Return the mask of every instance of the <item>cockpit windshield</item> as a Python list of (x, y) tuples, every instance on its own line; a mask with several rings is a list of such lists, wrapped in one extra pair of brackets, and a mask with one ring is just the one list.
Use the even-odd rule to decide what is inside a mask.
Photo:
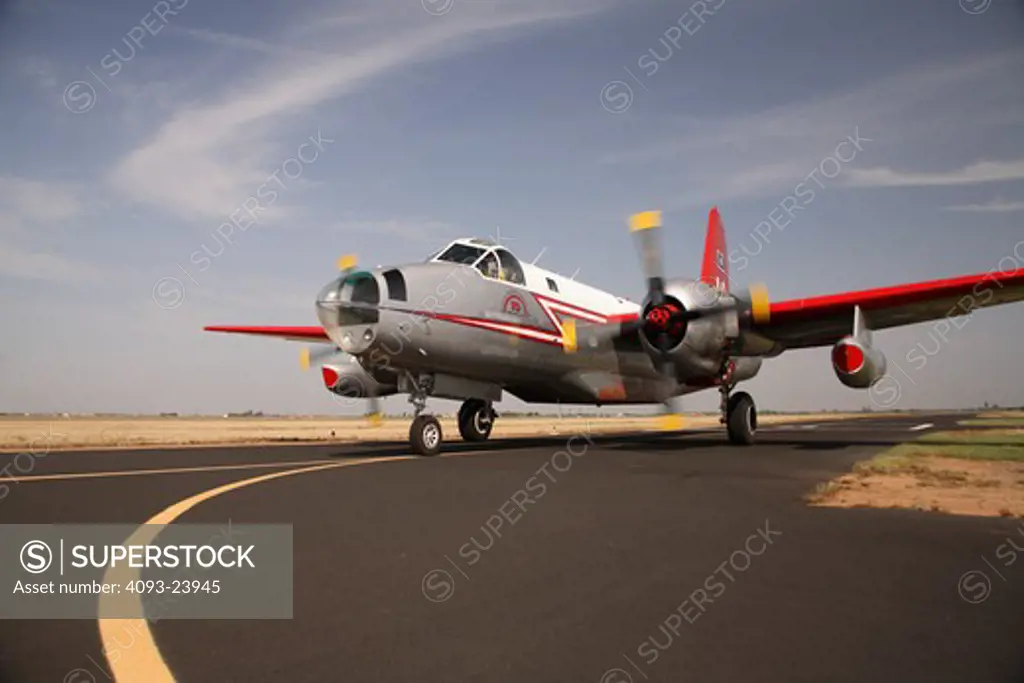
[(437, 257), (436, 260), (471, 265), (483, 254), (485, 250), (481, 248), (459, 243), (452, 245)]
[(525, 286), (525, 279), (523, 270), (517, 259), (507, 250), (489, 240), (474, 238), (467, 238), (455, 242), (430, 257), (428, 261), (452, 262), (476, 267), (486, 277)]

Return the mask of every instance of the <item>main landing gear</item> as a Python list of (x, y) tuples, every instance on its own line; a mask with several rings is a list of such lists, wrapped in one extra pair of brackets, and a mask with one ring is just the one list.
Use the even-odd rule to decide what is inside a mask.
[(493, 425), (494, 420), (497, 416), (490, 403), (480, 399), (468, 399), (462, 405), (458, 414), (458, 423), (460, 435), (466, 442), (480, 442), (485, 441), (489, 438)]
[[(414, 418), (410, 426), (409, 439), (412, 450), (421, 456), (434, 456), (440, 452), (443, 441), (443, 432), (439, 422), (435, 416), (427, 414), (421, 414), (426, 405), (426, 399), (432, 388), (428, 380), (416, 382), (409, 398), (414, 407)], [(489, 401), (478, 399), (468, 399), (462, 405), (458, 414), (458, 423), (460, 435), (466, 442), (482, 442), (489, 438), (497, 414)]]
[(731, 372), (725, 372), (719, 387), (721, 399), (720, 404), (721, 416), (720, 421), (725, 424), (730, 442), (736, 445), (750, 445), (754, 442), (757, 426), (757, 411), (753, 398), (745, 392), (730, 393), (735, 384), (731, 383)]

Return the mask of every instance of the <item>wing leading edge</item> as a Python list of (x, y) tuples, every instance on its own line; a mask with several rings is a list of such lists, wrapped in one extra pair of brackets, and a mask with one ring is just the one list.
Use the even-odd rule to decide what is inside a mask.
[(203, 327), (204, 331), (238, 334), (244, 334), (268, 337), (274, 337), (292, 341), (299, 341), (315, 343), (331, 343), (330, 339), (322, 327), (316, 326), (254, 326), (219, 325)]
[(860, 306), (871, 329), (882, 329), (965, 315), (976, 309), (1024, 300), (1024, 269), (1019, 268), (1011, 271), (987, 273), (845, 293), (771, 303), (769, 321), (754, 327), (753, 332), (789, 348), (803, 348), (834, 344), (851, 332), (854, 308)]

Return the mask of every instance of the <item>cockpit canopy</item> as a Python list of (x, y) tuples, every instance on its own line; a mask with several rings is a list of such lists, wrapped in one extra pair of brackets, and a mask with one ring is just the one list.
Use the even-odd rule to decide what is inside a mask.
[(523, 270), (519, 262), (513, 254), (505, 248), (489, 240), (477, 238), (463, 238), (455, 241), (427, 260), (437, 262), (451, 262), (475, 267), (486, 277), (521, 285), (526, 285)]

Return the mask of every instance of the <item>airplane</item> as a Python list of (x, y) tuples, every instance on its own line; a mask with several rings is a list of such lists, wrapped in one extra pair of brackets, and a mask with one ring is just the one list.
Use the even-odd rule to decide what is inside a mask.
[[(321, 326), (206, 326), (205, 331), (256, 335), (329, 345), (325, 353), (302, 352), (305, 368), (313, 359), (343, 353), (348, 362), (325, 362), (320, 368), (326, 389), (338, 395), (370, 400), (371, 416), (379, 418), (378, 398), (403, 392), (415, 408), (408, 438), (413, 451), (425, 457), (438, 454), (444, 437), (437, 418), (424, 412), (428, 396), (462, 400), (457, 422), (463, 440), (477, 443), (489, 439), (503, 391), (529, 403), (590, 404), (672, 404), (679, 396), (715, 387), (720, 393), (720, 419), (733, 445), (752, 445), (758, 427), (754, 398), (733, 388), (757, 375), (764, 361), (790, 349), (831, 346), (832, 371), (847, 388), (870, 389), (886, 374), (886, 357), (874, 344), (871, 331), (971, 314), (974, 309), (1024, 300), (1024, 268), (772, 303), (763, 284), (731, 290), (725, 234), (717, 206), (709, 214), (700, 278), (665, 278), (660, 240), (661, 211), (647, 211), (630, 216), (629, 227), (637, 242), (648, 292), (640, 304), (519, 260), (505, 247), (490, 239), (458, 238), (422, 262), (360, 270), (353, 255), (338, 259), (339, 275), (321, 290), (314, 304)], [(682, 426), (667, 413), (666, 429)]]

